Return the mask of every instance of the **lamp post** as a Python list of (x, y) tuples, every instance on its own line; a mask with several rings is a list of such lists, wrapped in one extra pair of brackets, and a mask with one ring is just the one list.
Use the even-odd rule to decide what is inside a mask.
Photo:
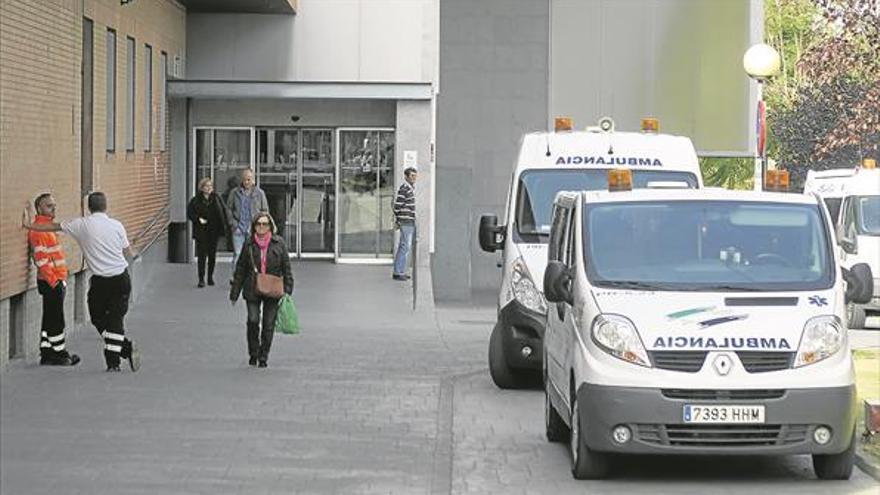
[(743, 67), (748, 76), (756, 81), (758, 98), (756, 119), (757, 149), (758, 159), (755, 165), (755, 172), (754, 189), (759, 191), (763, 189), (764, 176), (767, 168), (765, 108), (763, 98), (763, 84), (779, 72), (780, 66), (780, 58), (778, 52), (771, 46), (762, 43), (751, 46), (743, 56)]

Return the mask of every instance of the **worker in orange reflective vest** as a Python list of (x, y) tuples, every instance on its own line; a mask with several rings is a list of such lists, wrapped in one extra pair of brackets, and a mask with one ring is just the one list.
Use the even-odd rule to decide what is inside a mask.
[[(63, 250), (54, 232), (41, 232), (32, 230), (27, 234), (34, 262), (38, 269), (37, 281), (38, 289), (43, 301), (40, 345), (41, 365), (72, 366), (78, 364), (81, 359), (75, 354), (69, 353), (66, 348), (64, 306), (68, 272)], [(44, 193), (35, 198), (34, 205), (37, 213), (34, 223), (53, 223), (55, 216), (56, 202), (50, 193)]]

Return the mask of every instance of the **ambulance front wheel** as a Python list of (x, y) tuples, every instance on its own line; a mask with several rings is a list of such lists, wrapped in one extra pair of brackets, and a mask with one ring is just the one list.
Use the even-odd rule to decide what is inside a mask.
[(490, 337), (488, 357), (490, 374), (496, 386), (502, 389), (508, 389), (521, 388), (523, 385), (523, 378), (522, 373), (511, 368), (508, 364), (504, 353), (504, 349), (501, 323), (497, 322)]
[(826, 480), (849, 480), (853, 469), (856, 441), (855, 433), (853, 433), (849, 447), (844, 451), (838, 454), (827, 455), (820, 455), (816, 454), (812, 455), (812, 460), (815, 474), (819, 479)]
[(606, 454), (594, 451), (586, 445), (584, 426), (579, 409), (577, 394), (572, 394), (571, 416), (570, 421), (571, 427), (569, 441), (569, 446), (571, 458), (571, 469), (573, 477), (578, 480), (595, 479), (602, 479), (607, 477), (609, 472), (609, 460)]

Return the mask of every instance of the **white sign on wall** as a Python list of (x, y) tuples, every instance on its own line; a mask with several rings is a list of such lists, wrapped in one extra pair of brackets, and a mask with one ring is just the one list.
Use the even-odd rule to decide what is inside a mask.
[(404, 169), (411, 167), (417, 167), (418, 155), (417, 151), (413, 150), (404, 150)]

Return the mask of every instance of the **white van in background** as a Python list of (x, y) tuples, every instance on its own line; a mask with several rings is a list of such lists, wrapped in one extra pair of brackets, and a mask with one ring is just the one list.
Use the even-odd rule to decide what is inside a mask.
[(857, 420), (855, 377), (844, 317), (846, 301), (866, 302), (871, 296), (872, 273), (864, 263), (842, 270), (831, 221), (817, 196), (768, 192), (710, 190), (692, 191), (635, 190), (616, 192), (603, 191), (561, 192), (556, 198), (543, 287), (550, 306), (544, 343), (545, 423), (548, 441), (568, 442), (574, 478), (604, 478), (616, 454), (759, 455), (811, 455), (819, 479), (849, 479), (853, 467)]
[[(865, 160), (862, 167), (821, 171), (809, 171), (804, 190), (806, 194), (816, 194), (822, 197), (837, 227), (837, 234), (843, 253), (842, 264), (847, 269), (858, 263), (867, 263), (876, 277), (880, 277), (880, 170), (876, 168), (874, 160)], [(872, 300), (866, 304), (850, 304), (847, 309), (848, 327), (856, 329), (865, 328), (866, 317), (880, 315), (880, 278), (874, 280), (874, 292)]]
[(542, 364), (542, 341), (547, 315), (547, 305), (540, 288), (547, 260), (547, 250), (553, 202), (558, 191), (608, 189), (608, 170), (615, 168), (632, 169), (635, 188), (702, 188), (703, 184), (697, 155), (690, 138), (659, 134), (657, 119), (643, 119), (641, 132), (616, 132), (611, 118), (602, 118), (598, 126), (582, 131), (571, 131), (571, 119), (557, 119), (556, 132), (537, 132), (523, 135), (516, 165), (511, 178), (504, 217), (500, 226), (496, 215), (483, 215), (480, 222), (479, 237), (481, 248), (488, 253), (503, 249), (502, 273), (499, 293), (497, 322), (490, 337), (488, 358), (492, 379), (499, 388), (516, 388), (531, 382), (539, 376)]

